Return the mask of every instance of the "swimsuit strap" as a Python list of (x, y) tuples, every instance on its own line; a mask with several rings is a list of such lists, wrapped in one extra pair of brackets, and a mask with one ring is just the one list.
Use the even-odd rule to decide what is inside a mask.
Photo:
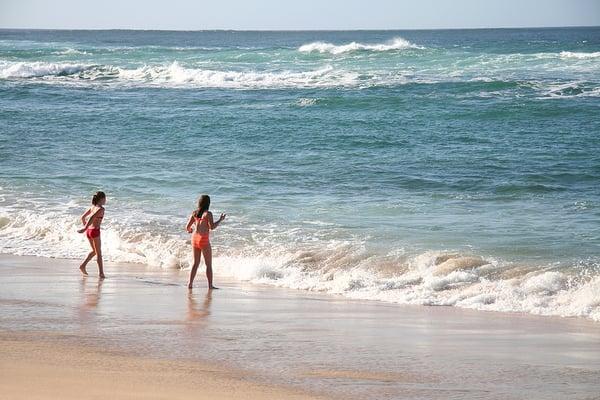
[(201, 220), (205, 219), (204, 213), (201, 217), (197, 217), (195, 214), (194, 217), (197, 221), (201, 221)]

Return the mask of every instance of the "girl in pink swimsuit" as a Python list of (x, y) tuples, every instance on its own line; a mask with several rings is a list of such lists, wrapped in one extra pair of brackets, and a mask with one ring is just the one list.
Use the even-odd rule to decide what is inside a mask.
[(90, 260), (95, 256), (97, 257), (97, 261), (99, 272), (99, 278), (104, 280), (103, 264), (101, 246), (100, 227), (104, 214), (105, 209), (103, 207), (106, 202), (106, 196), (104, 192), (99, 191), (92, 197), (92, 206), (81, 216), (81, 220), (84, 227), (78, 230), (79, 233), (85, 233), (91, 247), (91, 250), (80, 266), (80, 270), (83, 275), (88, 275), (86, 267)]
[(202, 256), (203, 254), (206, 266), (206, 273), (209, 289), (218, 289), (213, 286), (212, 261), (212, 251), (209, 238), (210, 234), (210, 230), (216, 229), (221, 222), (225, 219), (226, 215), (221, 213), (219, 220), (215, 222), (212, 214), (209, 210), (210, 204), (210, 197), (207, 195), (202, 195), (198, 202), (198, 208), (193, 212), (188, 221), (186, 229), (189, 234), (193, 232), (191, 241), (192, 245), (194, 261), (190, 275), (188, 286), (189, 289), (192, 289), (194, 279)]

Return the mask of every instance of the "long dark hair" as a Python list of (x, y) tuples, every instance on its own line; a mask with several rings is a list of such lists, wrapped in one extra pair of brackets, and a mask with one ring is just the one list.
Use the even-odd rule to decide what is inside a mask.
[(92, 204), (95, 206), (97, 206), (100, 201), (101, 200), (107, 197), (103, 191), (99, 191), (95, 193), (92, 198)]
[(195, 214), (197, 218), (201, 218), (204, 213), (205, 212), (209, 210), (210, 204), (210, 197), (207, 195), (201, 195), (201, 196), (198, 201), (198, 206), (196, 211)]

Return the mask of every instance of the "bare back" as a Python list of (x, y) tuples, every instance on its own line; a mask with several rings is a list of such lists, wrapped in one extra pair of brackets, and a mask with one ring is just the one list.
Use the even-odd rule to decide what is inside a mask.
[(195, 232), (199, 234), (204, 235), (209, 234), (210, 231), (209, 224), (208, 220), (210, 216), (210, 212), (206, 211), (208, 212), (204, 212), (201, 218), (194, 216), (195, 220)]
[(89, 210), (89, 214), (92, 220), (89, 227), (99, 229), (104, 215), (104, 208), (102, 207), (92, 206)]

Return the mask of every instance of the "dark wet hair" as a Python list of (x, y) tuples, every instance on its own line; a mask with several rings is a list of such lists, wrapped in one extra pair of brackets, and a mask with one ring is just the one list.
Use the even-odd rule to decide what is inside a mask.
[(105, 192), (99, 191), (95, 193), (92, 198), (92, 203), (95, 207), (102, 199), (106, 198)]
[(210, 206), (210, 197), (207, 195), (201, 195), (201, 196), (198, 201), (198, 207), (196, 211), (195, 210), (195, 214), (197, 218), (201, 218), (204, 213), (204, 212), (209, 211), (208, 210)]

